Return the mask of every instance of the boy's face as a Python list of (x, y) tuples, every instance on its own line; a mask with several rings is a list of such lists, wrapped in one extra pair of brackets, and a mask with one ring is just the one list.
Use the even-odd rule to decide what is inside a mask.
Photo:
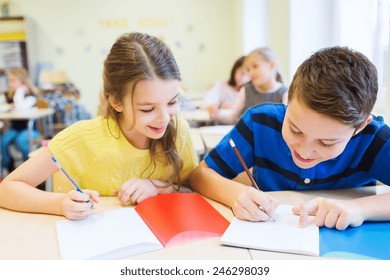
[(308, 108), (301, 102), (294, 98), (288, 105), (282, 129), (282, 134), (291, 152), (293, 160), (298, 167), (306, 169), (314, 166), (320, 163), (336, 157), (340, 155), (355, 132), (355, 128), (343, 124), (325, 115), (316, 112)]

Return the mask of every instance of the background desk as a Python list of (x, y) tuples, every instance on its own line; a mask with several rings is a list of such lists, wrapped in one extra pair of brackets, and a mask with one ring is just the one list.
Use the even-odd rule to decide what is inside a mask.
[(208, 151), (215, 147), (220, 141), (234, 126), (232, 125), (216, 125), (214, 126), (205, 126), (198, 128), (199, 131), (202, 137), (206, 150)]
[[(20, 259), (59, 259), (59, 251), (56, 231), (55, 222), (64, 218), (59, 216), (38, 214), (19, 213), (0, 208), (0, 259), (7, 259), (11, 260)], [(130, 257), (132, 259), (165, 259), (169, 260), (176, 259), (195, 259), (199, 260), (210, 259), (266, 259), (270, 260), (285, 259), (318, 259), (314, 257), (291, 254), (280, 253), (223, 246), (219, 245), (219, 237), (215, 237), (189, 242), (184, 244), (176, 245), (160, 250)], [(297, 205), (307, 200), (319, 196), (346, 199), (361, 197), (378, 193), (389, 192), (390, 187), (386, 186), (379, 186), (354, 189), (349, 189), (333, 191), (314, 191), (298, 192), (292, 191), (272, 192), (271, 195), (278, 199), (281, 204), (288, 204)], [(106, 211), (120, 207), (116, 197), (101, 197), (100, 202), (97, 206), (96, 212)], [(229, 208), (214, 201), (208, 200), (222, 215), (230, 221), (233, 217), (233, 213)]]
[(204, 155), (217, 145), (220, 141), (233, 127), (233, 125), (217, 125), (213, 126), (191, 127), (190, 129), (191, 135), (195, 149), (199, 158), (199, 160), (203, 160)]
[(197, 127), (207, 125), (212, 125), (215, 123), (214, 120), (211, 120), (208, 111), (204, 109), (197, 109), (193, 110), (183, 110), (179, 112), (179, 115), (186, 119), (191, 127)]
[[(29, 146), (29, 150), (32, 151), (33, 143), (33, 130), (34, 122), (38, 119), (40, 119), (53, 115), (55, 111), (51, 108), (47, 108), (43, 109), (38, 109), (26, 112), (4, 112), (0, 113), (0, 120), (2, 121), (21, 120), (27, 120), (28, 122), (28, 128)], [(44, 127), (45, 130), (48, 129), (52, 128), (52, 120), (51, 118), (47, 118), (48, 120), (48, 125)]]

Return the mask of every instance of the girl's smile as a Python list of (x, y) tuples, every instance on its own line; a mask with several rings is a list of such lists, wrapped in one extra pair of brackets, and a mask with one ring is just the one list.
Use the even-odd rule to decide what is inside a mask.
[(150, 125), (148, 126), (154, 133), (159, 134), (164, 134), (167, 126), (167, 124), (163, 126), (155, 127)]
[(127, 140), (134, 146), (140, 149), (144, 149), (148, 147), (150, 139), (158, 139), (164, 136), (166, 130), (169, 123), (177, 113), (179, 108), (178, 100), (179, 90), (179, 80), (163, 80), (159, 78), (151, 80), (142, 80), (137, 83), (132, 94), (127, 94), (122, 103), (113, 106), (122, 116), (120, 122), (121, 129)]

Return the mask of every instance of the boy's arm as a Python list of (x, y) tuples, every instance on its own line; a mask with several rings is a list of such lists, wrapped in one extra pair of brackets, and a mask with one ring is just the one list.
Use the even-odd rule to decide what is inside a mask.
[(191, 174), (189, 179), (190, 187), (197, 192), (207, 197), (222, 203), (230, 207), (233, 207), (234, 200), (238, 197), (241, 192), (249, 187), (242, 184), (223, 177), (213, 170), (207, 166), (207, 165), (203, 160), (198, 166)]
[(192, 173), (189, 180), (192, 189), (207, 197), (231, 207), (233, 212), (237, 218), (252, 221), (265, 221), (272, 217), (278, 204), (276, 200), (267, 194), (259, 191), (254, 188), (229, 179), (225, 178), (207, 166), (207, 165), (203, 160), (200, 164)]

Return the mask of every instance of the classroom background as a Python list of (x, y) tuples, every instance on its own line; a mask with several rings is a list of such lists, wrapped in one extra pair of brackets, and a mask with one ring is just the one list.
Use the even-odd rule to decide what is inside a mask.
[[(96, 115), (99, 99), (99, 92), (102, 85), (102, 69), (103, 61), (115, 39), (122, 33), (136, 31), (149, 33), (163, 39), (171, 48), (176, 58), (182, 73), (182, 87), (189, 96), (198, 96), (204, 93), (215, 81), (227, 78), (233, 61), (242, 54), (246, 54), (257, 47), (270, 46), (279, 56), (282, 75), (288, 85), (298, 65), (313, 52), (320, 48), (335, 45), (343, 45), (359, 50), (368, 56), (377, 66), (380, 79), (380, 92), (375, 112), (388, 117), (390, 113), (389, 107), (390, 101), (388, 89), (389, 74), (388, 69), (390, 0), (190, 0), (125, 0), (85, 0), (81, 1), (73, 0), (1, 0), (2, 15), (11, 17), (20, 16), (25, 19), (27, 36), (26, 40), (28, 65), (31, 75), (37, 82), (39, 73), (43, 69), (51, 69), (65, 73), (65, 78), (77, 88), (80, 94), (79, 101), (92, 116)], [(8, 3), (8, 10), (3, 9), (3, 3)]]
[[(289, 84), (296, 69), (309, 55), (321, 48), (337, 45), (350, 47), (367, 55), (377, 65), (380, 86), (378, 100), (374, 113), (390, 118), (389, 80), (390, 0), (66, 0), (0, 0), (0, 70), (8, 68), (20, 59), (26, 64), (32, 78), (41, 89), (45, 90), (48, 82), (59, 84), (58, 90), (76, 98), (77, 104), (70, 105), (85, 109), (85, 113), (93, 117), (97, 115), (102, 79), (103, 61), (117, 37), (126, 32), (144, 32), (158, 37), (168, 44), (176, 59), (182, 74), (181, 86), (189, 100), (198, 100), (218, 80), (227, 79), (233, 62), (239, 57), (259, 47), (270, 46), (280, 58), (280, 69), (286, 85)], [(54, 224), (64, 218), (54, 215), (21, 213), (0, 209), (2, 227), (0, 259), (59, 259), (60, 255)], [(262, 260), (277, 259), (289, 260), (278, 269), (287, 273), (286, 265), (291, 264), (290, 259), (309, 259), (309, 257), (256, 250), (247, 250), (219, 246), (219, 237), (156, 251), (144, 256), (132, 256), (133, 260), (232, 259), (231, 266), (248, 265), (248, 260)], [(318, 196), (346, 199), (388, 192), (388, 186), (380, 186), (322, 193), (308, 191), (299, 193), (275, 192), (275, 196), (281, 204), (296, 205)], [(191, 129), (198, 155), (203, 155), (231, 128), (220, 126), (208, 126), (196, 127), (199, 120), (194, 112), (190, 112), (187, 118), (194, 118)], [(55, 266), (33, 262), (24, 263), (28, 268), (20, 271), (20, 262), (16, 268), (6, 263), (19, 278), (24, 271), (30, 275), (39, 268), (39, 278), (47, 271), (56, 270), (52, 274), (58, 276), (58, 261)], [(380, 270), (373, 264), (346, 268), (343, 261), (343, 269), (319, 269), (323, 272), (343, 271), (351, 275), (369, 267), (369, 277)], [(118, 208), (117, 197), (101, 197), (100, 212)], [(234, 216), (230, 208), (208, 200), (227, 220), (232, 220)], [(9, 26), (3, 23), (10, 19), (23, 22), (22, 32), (9, 30)], [(8, 49), (10, 41), (25, 51), (13, 56)], [(380, 236), (363, 240), (357, 239), (357, 243), (372, 246), (368, 241), (389, 240)], [(315, 263), (290, 271), (316, 271)], [(52, 177), (41, 187), (47, 190), (53, 190)], [(84, 262), (78, 271), (97, 272), (96, 268), (86, 269)], [(7, 85), (0, 72), (0, 92)], [(378, 243), (374, 249), (375, 253), (383, 253), (378, 248), (389, 248)], [(65, 118), (61, 120), (65, 126), (75, 120)], [(66, 105), (54, 101), (57, 105), (65, 107), (56, 109), (66, 110)], [(60, 272), (74, 273), (74, 267)], [(329, 257), (344, 258), (341, 254)], [(342, 244), (356, 244), (342, 240)], [(347, 253), (346, 258), (357, 257)], [(249, 180), (243, 172), (243, 180)], [(67, 191), (59, 188), (53, 191)], [(366, 254), (365, 260), (372, 255)]]

